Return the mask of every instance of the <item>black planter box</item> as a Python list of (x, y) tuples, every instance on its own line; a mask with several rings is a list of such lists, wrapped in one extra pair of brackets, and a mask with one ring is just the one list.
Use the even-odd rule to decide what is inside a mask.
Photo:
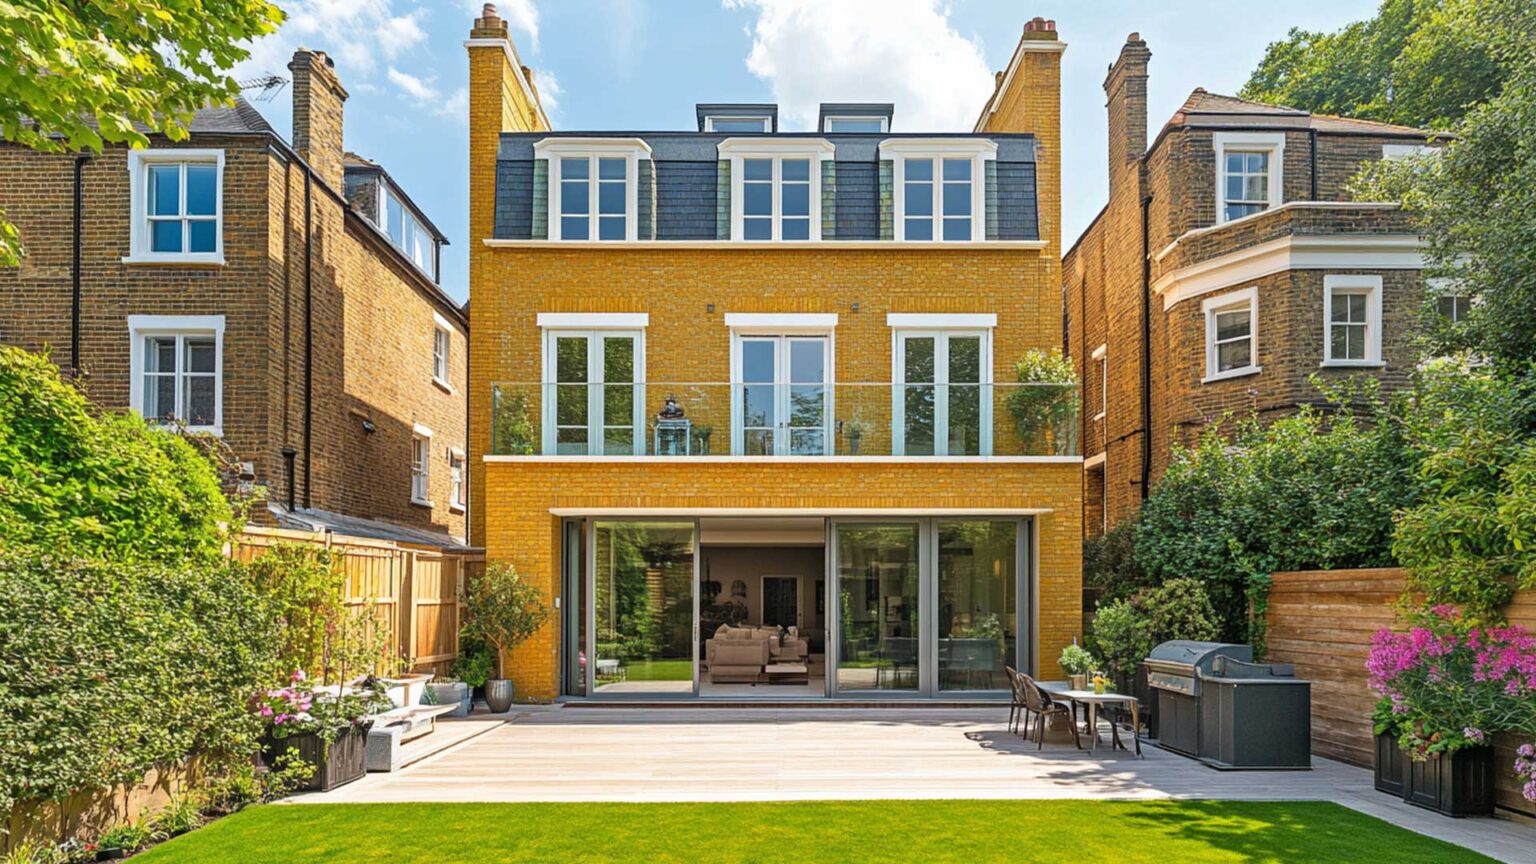
[(1375, 735), (1374, 785), (1377, 790), (1398, 797), (1403, 797), (1404, 779), (1407, 769), (1408, 756), (1400, 747), (1395, 736), (1389, 733)]
[(276, 759), (285, 753), (292, 752), (316, 769), (309, 782), (298, 791), (326, 792), (361, 778), (366, 774), (366, 745), (370, 722), (354, 726), (343, 732), (327, 747), (318, 733), (305, 733), (278, 739), (269, 737), (264, 740), (262, 749), (265, 763), (269, 768), (274, 766)]
[(1399, 796), (1407, 803), (1453, 817), (1488, 816), (1494, 812), (1494, 752), (1492, 747), (1465, 748), (1449, 755), (1433, 755), (1423, 761), (1414, 760), (1399, 748), (1391, 735), (1378, 735), (1376, 745), (1375, 785), (1378, 790)]

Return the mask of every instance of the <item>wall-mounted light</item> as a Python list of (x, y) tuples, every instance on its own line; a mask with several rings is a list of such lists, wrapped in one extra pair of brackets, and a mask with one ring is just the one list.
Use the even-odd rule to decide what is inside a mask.
[(706, 305), (706, 309), (707, 313), (715, 313), (715, 304), (710, 303)]
[(365, 433), (372, 434), (377, 431), (376, 425), (370, 419), (362, 419), (362, 428)]
[(851, 305), (851, 311), (855, 313), (859, 312), (860, 308), (860, 303), (855, 301)]

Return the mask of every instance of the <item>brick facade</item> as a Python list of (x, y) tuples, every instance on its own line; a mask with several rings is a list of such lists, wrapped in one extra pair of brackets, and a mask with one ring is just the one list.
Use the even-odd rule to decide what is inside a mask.
[[(1040, 673), (1055, 678), (1057, 655), (1081, 629), (1081, 467), (1076, 461), (884, 460), (768, 461), (726, 457), (663, 464), (623, 457), (491, 457), (492, 386), (524, 387), (543, 378), (539, 313), (645, 313), (646, 414), (656, 414), (669, 383), (719, 382), (721, 406), (731, 378), (729, 313), (836, 313), (832, 366), (836, 382), (891, 382), (892, 336), (886, 313), (996, 313), (992, 369), (996, 381), (1013, 381), (1013, 365), (1025, 350), (1060, 345), (1059, 216), (1059, 44), (1052, 29), (1039, 50), (1021, 50), (1012, 82), (995, 95), (977, 131), (1033, 133), (1039, 143), (1039, 225), (1044, 248), (880, 248), (809, 244), (798, 247), (721, 243), (660, 248), (620, 243), (597, 249), (529, 239), (482, 245), (496, 227), (496, 156), (501, 133), (545, 130), (540, 114), (526, 105), (514, 53), (500, 45), (505, 29), (481, 18), (471, 36), (471, 300), (477, 337), (472, 347), (470, 400), (474, 539), (555, 596), (560, 593), (558, 507), (598, 509), (798, 508), (810, 515), (829, 508), (1036, 508), (1039, 595), (1035, 656)], [(509, 658), (520, 696), (543, 700), (558, 695), (559, 621)], [(864, 406), (872, 430), (866, 444), (878, 452), (881, 423), (889, 427), (889, 384)], [(689, 410), (696, 423), (709, 418), (723, 440), (730, 419)], [(845, 395), (859, 391), (838, 387), (837, 418), (849, 416)]]
[[(1384, 144), (1425, 144), (1428, 132), (1264, 106), (1197, 90), (1148, 146), (1146, 101), (1149, 49), (1133, 32), (1106, 77), (1110, 195), (1106, 206), (1063, 258), (1063, 293), (1066, 306), (1066, 347), (1085, 383), (1082, 433), (1087, 464), (1084, 527), (1092, 535), (1132, 515), (1166, 469), (1174, 443), (1188, 443), (1227, 413), (1274, 418), (1325, 400), (1308, 378), (1316, 374), (1335, 383), (1356, 376), (1374, 376), (1389, 388), (1403, 385), (1414, 360), (1411, 332), (1422, 299), (1410, 222), (1395, 206), (1350, 202), (1346, 183), (1366, 161), (1383, 158)], [(1281, 135), (1284, 141), (1279, 202), (1269, 211), (1217, 227), (1216, 135), (1224, 133)], [(1324, 367), (1324, 278), (1331, 274), (1368, 274), (1382, 279), (1381, 363), (1365, 368)], [(1256, 293), (1256, 373), (1207, 381), (1205, 301), (1248, 290)], [(1276, 249), (1311, 249), (1271, 266)], [(1102, 346), (1107, 364), (1107, 389), (1094, 355)], [(1227, 281), (1200, 277), (1208, 269), (1231, 275)], [(1168, 289), (1186, 282), (1199, 288)]]
[[(151, 151), (170, 147), (222, 152), (222, 264), (126, 263), (135, 222), (130, 201), (129, 151), (116, 146), (84, 159), (82, 178), (80, 357), (71, 359), (73, 157), (0, 145), (0, 206), (18, 226), (29, 253), (18, 268), (0, 272), (0, 340), (29, 350), (46, 351), (62, 366), (79, 365), (83, 390), (105, 408), (126, 409), (131, 401), (129, 316), (223, 316), (222, 437), (240, 459), (250, 462), (273, 502), (288, 501), (284, 447), (295, 450), (295, 504), (462, 538), (466, 529), (465, 512), (449, 507), (448, 448), (466, 451), (468, 322), (455, 304), (393, 247), (379, 229), (349, 209), (342, 191), (342, 88), (324, 54), (302, 51), (295, 57), (295, 129), (305, 146), (289, 148), (247, 104), (199, 113), (188, 141), (151, 140)], [(418, 423), (434, 431), (430, 477), (432, 509), (411, 504), (411, 433)], [(452, 327), (451, 393), (432, 381), (434, 312)], [(308, 448), (305, 441), (306, 370), (311, 380)], [(305, 370), (306, 319), (311, 324), (312, 368)], [(309, 243), (305, 235), (306, 185), (311, 205)], [(316, 170), (307, 183), (306, 163)]]

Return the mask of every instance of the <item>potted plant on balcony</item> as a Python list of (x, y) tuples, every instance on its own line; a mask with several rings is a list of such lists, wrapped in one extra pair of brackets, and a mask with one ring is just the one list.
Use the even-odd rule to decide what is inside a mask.
[(540, 589), (520, 576), (510, 563), (493, 561), (482, 575), (470, 580), (461, 601), (467, 617), (466, 632), (493, 648), (495, 675), (485, 682), (485, 698), (491, 713), (504, 713), (510, 709), (515, 695), (512, 681), (504, 676), (504, 665), (507, 654), (537, 632), (549, 617), (551, 611)]
[(287, 686), (265, 690), (256, 700), (256, 712), (267, 724), (262, 741), (262, 754), (265, 765), (274, 766), (296, 758), (314, 767), (314, 771), (303, 790), (327, 791), (362, 777), (365, 772), (366, 739), (374, 715), (393, 708), (393, 704), (382, 688), (371, 682), (363, 687), (339, 687), (317, 692), (303, 672), (295, 671)]
[(1458, 614), (1451, 606), (1437, 606), (1421, 616), (1406, 633), (1384, 628), (1375, 634), (1367, 664), (1371, 687), (1381, 696), (1376, 708), (1376, 788), (1401, 796), (1407, 802), (1451, 816), (1491, 814), (1494, 804), (1494, 752), (1489, 739), (1494, 732), (1536, 733), (1536, 639), (1520, 627), (1488, 626)]
[(843, 432), (848, 442), (850, 455), (858, 455), (861, 440), (868, 432), (868, 424), (856, 415), (843, 424)]
[(1071, 360), (1057, 351), (1030, 350), (1016, 363), (1018, 385), (1011, 388), (1004, 401), (1011, 417), (1024, 455), (1070, 455), (1076, 451), (1077, 439), (1078, 379)]

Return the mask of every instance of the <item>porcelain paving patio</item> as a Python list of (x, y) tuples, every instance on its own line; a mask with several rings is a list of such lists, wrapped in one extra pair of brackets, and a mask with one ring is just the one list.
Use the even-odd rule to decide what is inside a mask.
[(763, 709), (707, 708), (654, 709), (564, 707), (519, 711), (509, 723), (394, 774), (373, 775), (330, 793), (300, 797), (298, 803), (613, 801), (619, 802), (905, 799), (1129, 799), (1328, 800), (1505, 861), (1536, 863), (1536, 827), (1504, 820), (1452, 820), (1406, 805), (1372, 789), (1371, 772), (1325, 759), (1314, 759), (1314, 770), (1295, 772), (1222, 772), (1148, 745), (1141, 760), (1103, 744), (1094, 753), (1048, 742), (1042, 751), (1005, 730), (1006, 705), (993, 709), (944, 710), (819, 708)]

